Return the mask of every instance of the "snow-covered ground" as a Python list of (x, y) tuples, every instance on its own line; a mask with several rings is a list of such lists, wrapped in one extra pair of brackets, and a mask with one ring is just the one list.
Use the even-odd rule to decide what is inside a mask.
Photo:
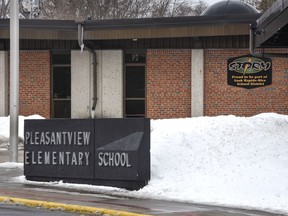
[[(10, 117), (0, 117), (0, 149), (3, 148), (8, 148), (9, 144), (10, 125)], [(19, 128), (18, 132), (19, 136), (19, 146), (22, 147), (23, 145), (24, 126), (24, 120), (27, 119), (44, 119), (44, 118), (38, 115), (32, 115), (27, 117), (21, 116), (19, 116)]]
[[(85, 185), (68, 184), (61, 182), (44, 183), (63, 188), (67, 187), (84, 190), (135, 197), (202, 203), (262, 210), (288, 214), (288, 116), (271, 113), (267, 113), (249, 117), (224, 116), (161, 120), (151, 120), (151, 180), (147, 186), (138, 191), (128, 191), (116, 188)], [(7, 118), (0, 118), (0, 138), (8, 141), (7, 130)], [(26, 182), (24, 175), (13, 179), (19, 182)], [(0, 167), (11, 166), (11, 163), (1, 163)], [(29, 118), (38, 118), (38, 116), (33, 116)], [(29, 183), (34, 184), (45, 184), (43, 183)], [(20, 121), (24, 120), (23, 116)]]

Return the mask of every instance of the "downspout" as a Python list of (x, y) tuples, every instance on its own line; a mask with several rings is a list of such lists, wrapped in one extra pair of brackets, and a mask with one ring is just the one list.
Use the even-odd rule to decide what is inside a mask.
[(255, 56), (256, 57), (274, 57), (287, 58), (288, 56), (288, 54), (286, 53), (272, 53), (256, 52), (255, 49), (255, 36), (261, 34), (261, 32), (257, 32), (256, 29), (256, 24), (251, 24), (250, 27), (250, 33), (249, 44), (249, 48), (251, 55)]
[(93, 65), (92, 71), (93, 69), (93, 94), (92, 101), (93, 101), (90, 115), (91, 118), (95, 118), (95, 111), (97, 103), (97, 65), (97, 60), (96, 51), (93, 49), (84, 44), (83, 40), (84, 28), (83, 23), (79, 23), (78, 26), (78, 43), (82, 50), (84, 49), (89, 51), (92, 54), (93, 58), (92, 67)]

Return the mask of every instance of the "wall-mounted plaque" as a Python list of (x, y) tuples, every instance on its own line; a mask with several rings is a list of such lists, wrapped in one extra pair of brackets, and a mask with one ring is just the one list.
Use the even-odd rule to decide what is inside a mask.
[(247, 56), (242, 56), (228, 59), (227, 66), (227, 79), (228, 85), (250, 89), (270, 85), (272, 82), (272, 59), (263, 57), (260, 58), (249, 55), (245, 55)]

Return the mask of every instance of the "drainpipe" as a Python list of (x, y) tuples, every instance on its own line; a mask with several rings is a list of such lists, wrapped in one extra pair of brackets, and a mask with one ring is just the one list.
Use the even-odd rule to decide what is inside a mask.
[(84, 28), (83, 23), (79, 23), (78, 26), (78, 41), (80, 48), (81, 46), (81, 50), (83, 49), (87, 50), (92, 54), (93, 58), (93, 64), (92, 62), (93, 68), (93, 95), (92, 100), (93, 102), (90, 115), (91, 118), (95, 118), (95, 111), (98, 97), (97, 99), (97, 62), (96, 51), (93, 49), (84, 44), (83, 39)]
[(256, 24), (251, 24), (250, 27), (250, 36), (249, 47), (251, 55), (255, 56), (256, 57), (274, 57), (287, 58), (288, 56), (288, 54), (286, 53), (272, 53), (256, 52), (255, 49), (255, 36), (260, 34), (264, 32), (257, 32), (256, 29)]

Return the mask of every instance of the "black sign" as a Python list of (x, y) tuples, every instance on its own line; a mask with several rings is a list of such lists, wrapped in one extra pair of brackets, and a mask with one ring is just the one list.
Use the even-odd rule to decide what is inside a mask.
[[(95, 178), (112, 179), (135, 180), (145, 180), (149, 176), (150, 178), (150, 169), (144, 168), (150, 164), (150, 144), (150, 137), (146, 135), (150, 134), (150, 130), (148, 127), (148, 119), (124, 119), (118, 120), (117, 124), (115, 124), (113, 119), (100, 119), (95, 122), (95, 134), (97, 146), (95, 150), (96, 159), (95, 174)], [(104, 137), (103, 134), (110, 134)], [(142, 123), (146, 120), (146, 124)]]
[(227, 77), (228, 85), (250, 89), (270, 85), (272, 82), (272, 61), (270, 58), (266, 58), (262, 57), (263, 58), (254, 57), (250, 55), (246, 55), (248, 56), (244, 56), (233, 58), (228, 59), (227, 66)]
[(81, 120), (72, 119), (60, 120), (52, 119), (50, 120), (25, 120), (24, 133), (25, 142), (24, 151), (24, 174), (28, 180), (47, 181), (53, 181), (62, 180), (66, 182), (84, 183), (122, 187), (130, 189), (138, 189), (146, 185), (150, 177), (150, 119), (97, 119)]
[(94, 152), (94, 129), (93, 131), (94, 122), (89, 120), (25, 120), (25, 128), (24, 137), (25, 141), (24, 152), (24, 172), (26, 176), (34, 176), (51, 177), (51, 176), (63, 178), (73, 178), (77, 177), (86, 178), (94, 178), (94, 162), (93, 158)]

